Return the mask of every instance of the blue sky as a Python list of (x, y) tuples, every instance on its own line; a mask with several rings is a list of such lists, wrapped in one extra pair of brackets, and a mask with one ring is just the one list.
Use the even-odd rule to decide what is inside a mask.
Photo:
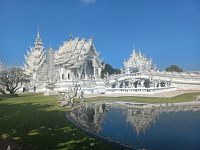
[(122, 67), (123, 60), (128, 58), (132, 50), (133, 44), (143, 52), (146, 56), (151, 57), (159, 68), (163, 69), (172, 64), (177, 64), (187, 71), (200, 70), (200, 0), (0, 0), (0, 60), (7, 65), (22, 65), (24, 62), (24, 55), (31, 45), (33, 46), (37, 31), (37, 26), (40, 26), (41, 37), (44, 43), (45, 49), (51, 45), (54, 49), (58, 49), (62, 42), (68, 40), (71, 32), (75, 36), (85, 37), (87, 38), (94, 37), (95, 46), (101, 53), (101, 58), (115, 67)]

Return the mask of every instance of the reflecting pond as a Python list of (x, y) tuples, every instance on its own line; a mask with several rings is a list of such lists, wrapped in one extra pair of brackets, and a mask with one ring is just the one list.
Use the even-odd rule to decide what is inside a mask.
[(88, 103), (81, 105), (77, 107), (70, 113), (70, 117), (77, 123), (82, 125), (85, 128), (90, 130), (90, 131), (109, 139), (111, 139), (136, 148), (142, 148), (152, 150), (200, 150), (200, 107), (184, 106), (175, 107), (155, 108), (151, 108), (145, 109), (141, 107), (130, 107), (128, 106), (110, 102), (99, 102), (97, 103)]

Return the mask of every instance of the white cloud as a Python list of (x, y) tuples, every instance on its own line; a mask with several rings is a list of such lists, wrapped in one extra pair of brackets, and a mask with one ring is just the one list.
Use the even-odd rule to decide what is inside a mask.
[(97, 1), (95, 0), (81, 0), (81, 2), (85, 3), (89, 3), (87, 4), (91, 3), (95, 3)]

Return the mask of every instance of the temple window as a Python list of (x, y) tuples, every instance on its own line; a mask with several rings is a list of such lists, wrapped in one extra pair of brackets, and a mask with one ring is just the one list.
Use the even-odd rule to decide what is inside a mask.
[(64, 80), (64, 74), (62, 74), (62, 80)]

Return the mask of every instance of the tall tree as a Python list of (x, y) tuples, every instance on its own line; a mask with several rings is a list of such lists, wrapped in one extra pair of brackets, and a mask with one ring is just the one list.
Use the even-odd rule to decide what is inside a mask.
[[(1, 85), (0, 86), (0, 93), (5, 94), (6, 94), (5, 89), (5, 87)], [(1, 62), (0, 60), (0, 74), (4, 68), (4, 66)]]
[(101, 76), (103, 78), (105, 74), (110, 74), (108, 75), (116, 74), (120, 74), (121, 72), (121, 70), (117, 68), (113, 68), (110, 64), (105, 63), (105, 67), (102, 71)]
[(171, 65), (165, 69), (165, 71), (170, 72), (183, 72), (183, 69), (177, 65)]
[(19, 68), (14, 67), (12, 68), (7, 68), (3, 69), (0, 73), (0, 85), (1, 89), (5, 89), (5, 90), (9, 91), (10, 94), (14, 94), (17, 90), (21, 88), (23, 83), (25, 80), (25, 76), (23, 70)]

